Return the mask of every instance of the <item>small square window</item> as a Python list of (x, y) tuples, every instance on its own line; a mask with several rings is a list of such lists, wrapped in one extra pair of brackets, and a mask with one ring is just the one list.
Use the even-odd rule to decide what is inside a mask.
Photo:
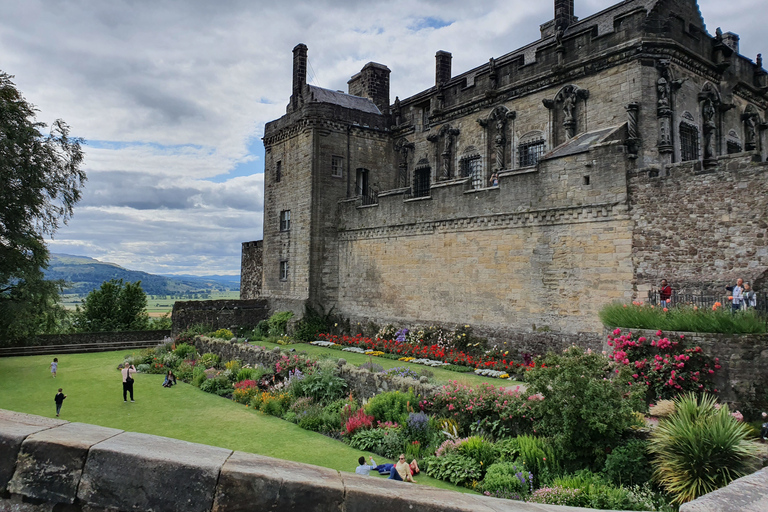
[(288, 278), (288, 269), (289, 265), (287, 260), (282, 260), (279, 264), (280, 280), (285, 282)]
[(290, 210), (284, 210), (280, 212), (280, 231), (286, 231), (290, 230), (291, 212)]
[(588, 175), (584, 175), (583, 178), (583, 184), (586, 185), (590, 185), (590, 176)]
[(276, 162), (275, 173), (275, 182), (279, 182), (281, 181), (282, 173), (282, 164), (281, 160)]
[(331, 163), (332, 177), (342, 177), (343, 173), (343, 157), (337, 156), (332, 156)]

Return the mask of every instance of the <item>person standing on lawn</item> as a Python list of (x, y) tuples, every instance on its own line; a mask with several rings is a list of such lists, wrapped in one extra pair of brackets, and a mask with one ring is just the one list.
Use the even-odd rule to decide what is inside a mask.
[(67, 396), (63, 394), (63, 389), (59, 387), (58, 392), (55, 396), (56, 410), (56, 416), (59, 417), (61, 408), (64, 400)]
[(132, 376), (134, 374), (137, 372), (135, 366), (131, 365), (125, 364), (122, 370), (121, 370), (123, 386), (123, 392), (124, 402), (127, 402), (127, 394), (130, 393), (130, 401), (134, 403), (134, 393), (133, 388), (134, 380)]
[(58, 362), (58, 358), (54, 358), (52, 363), (50, 365), (50, 370), (52, 374), (53, 378), (56, 378), (57, 372)]

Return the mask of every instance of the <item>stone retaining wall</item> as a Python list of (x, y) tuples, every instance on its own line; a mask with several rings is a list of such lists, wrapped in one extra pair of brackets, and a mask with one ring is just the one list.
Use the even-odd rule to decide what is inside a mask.
[(129, 342), (137, 341), (160, 340), (171, 335), (171, 330), (150, 330), (146, 331), (103, 332), (96, 332), (69, 334), (49, 335), (39, 335), (20, 344), (6, 345), (1, 346), (32, 346), (55, 345), (85, 344), (102, 343)]
[[(7, 411), (0, 409), (0, 511), (37, 512), (65, 511), (70, 512), (143, 511), (164, 512), (238, 512), (248, 510), (266, 510), (314, 512), (368, 512), (375, 509), (393, 512), (574, 512), (586, 509), (531, 504), (468, 494), (343, 472), (325, 468), (161, 437)], [(356, 462), (350, 461), (351, 470)]]
[(254, 328), (261, 320), (269, 319), (270, 313), (269, 301), (263, 299), (251, 299), (249, 300), (220, 300), (198, 301), (177, 301), (174, 305), (172, 312), (172, 331), (174, 336), (193, 325), (200, 324), (208, 325), (214, 330), (224, 328), (237, 330), (238, 327)]
[[(755, 399), (765, 395), (768, 384), (768, 334), (750, 335), (666, 331), (662, 334), (672, 340), (684, 336), (685, 343), (690, 346), (700, 346), (708, 356), (719, 358), (722, 367), (715, 375), (715, 383), (721, 400), (741, 404), (754, 401)], [(631, 329), (622, 328), (622, 333), (632, 332), (635, 339), (641, 336), (656, 338), (656, 330)], [(606, 329), (603, 349), (611, 353), (606, 341), (610, 331)]]
[(688, 503), (684, 504), (680, 507), (680, 512), (765, 512), (768, 508), (768, 467), (757, 472), (734, 481), (726, 487), (714, 491)]
[[(440, 387), (428, 383), (426, 377), (417, 380), (410, 378), (393, 377), (360, 369), (350, 364), (342, 364), (339, 369), (339, 376), (347, 382), (350, 390), (360, 399), (370, 398), (381, 392), (397, 390), (405, 392), (411, 390), (418, 395), (429, 396), (436, 392)], [(271, 367), (285, 354), (296, 354), (282, 351), (278, 348), (268, 350), (255, 346), (243, 343), (233, 343), (226, 341), (203, 337), (198, 337), (195, 341), (195, 346), (200, 353), (210, 352), (216, 354), (224, 361), (236, 359), (252, 365), (258, 364)], [(291, 347), (296, 349), (301, 355), (301, 345), (295, 345)], [(346, 352), (339, 351), (338, 356), (343, 359)]]

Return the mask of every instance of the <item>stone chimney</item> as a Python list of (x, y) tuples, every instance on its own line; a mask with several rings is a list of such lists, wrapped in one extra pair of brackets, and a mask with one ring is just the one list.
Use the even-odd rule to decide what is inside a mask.
[(293, 52), (293, 65), (292, 94), (290, 104), (294, 110), (300, 107), (303, 102), (303, 93), (306, 87), (307, 57), (308, 48), (305, 44), (301, 43), (294, 47)]
[(732, 32), (726, 32), (723, 36), (723, 43), (732, 50), (737, 53), (739, 53), (739, 43), (740, 37), (736, 34)]
[(370, 62), (362, 68), (361, 72), (353, 76), (348, 82), (348, 88), (349, 94), (370, 99), (378, 108), (382, 114), (388, 114), (390, 105), (389, 99), (390, 87), (390, 69), (385, 65), (373, 62)]
[(441, 50), (436, 53), (435, 59), (436, 57), (435, 85), (438, 85), (442, 83), (447, 83), (451, 77), (451, 71), (452, 53)]
[(574, 0), (554, 0), (554, 29), (560, 28), (564, 30), (572, 23), (576, 21), (574, 14)]

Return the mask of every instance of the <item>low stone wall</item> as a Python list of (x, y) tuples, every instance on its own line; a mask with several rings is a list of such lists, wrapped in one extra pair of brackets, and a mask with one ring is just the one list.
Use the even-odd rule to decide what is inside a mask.
[[(752, 401), (757, 397), (764, 396), (768, 385), (768, 334), (752, 335), (683, 332), (677, 331), (665, 331), (663, 335), (671, 339), (678, 339), (682, 334), (686, 344), (690, 346), (701, 346), (707, 355), (718, 358), (722, 367), (715, 375), (715, 381), (721, 400), (738, 404), (748, 401)], [(650, 330), (621, 328), (623, 333), (632, 332), (635, 338), (642, 336), (649, 338), (656, 337), (656, 330)], [(610, 351), (606, 341), (610, 331), (606, 329), (603, 350)]]
[(576, 512), (586, 509), (532, 504), (461, 493), (367, 476), (161, 437), (7, 411), (0, 409), (0, 511), (28, 512), (79, 511), (236, 512), (248, 510), (266, 510), (314, 512), (368, 512), (375, 509), (393, 512)]
[(215, 330), (224, 328), (237, 330), (238, 327), (254, 327), (262, 320), (268, 319), (270, 315), (270, 305), (266, 299), (252, 299), (248, 300), (221, 300), (199, 301), (179, 301), (175, 303), (171, 314), (173, 336), (196, 324), (204, 324), (210, 326)]
[[(411, 390), (418, 395), (425, 396), (430, 396), (441, 387), (427, 383), (427, 377), (417, 380), (411, 378), (393, 377), (360, 369), (350, 364), (342, 364), (339, 369), (339, 376), (348, 382), (349, 390), (361, 399), (370, 398), (381, 392), (398, 390), (404, 392)], [(236, 359), (252, 365), (259, 364), (272, 367), (284, 354), (288, 355), (297, 353), (301, 354), (301, 345), (292, 345), (291, 348), (296, 348), (297, 352), (283, 352), (278, 348), (267, 350), (244, 343), (233, 343), (226, 341), (203, 337), (197, 337), (194, 345), (200, 353), (210, 352), (218, 355), (224, 361)], [(344, 352), (339, 350), (339, 358), (344, 358)]]
[(736, 480), (727, 486), (680, 506), (680, 512), (763, 512), (768, 511), (768, 467)]
[(39, 335), (24, 342), (26, 343), (1, 346), (40, 346), (59, 345), (109, 343), (141, 341), (156, 340), (160, 340), (171, 335), (171, 330), (152, 330), (150, 331), (101, 332), (52, 335)]

